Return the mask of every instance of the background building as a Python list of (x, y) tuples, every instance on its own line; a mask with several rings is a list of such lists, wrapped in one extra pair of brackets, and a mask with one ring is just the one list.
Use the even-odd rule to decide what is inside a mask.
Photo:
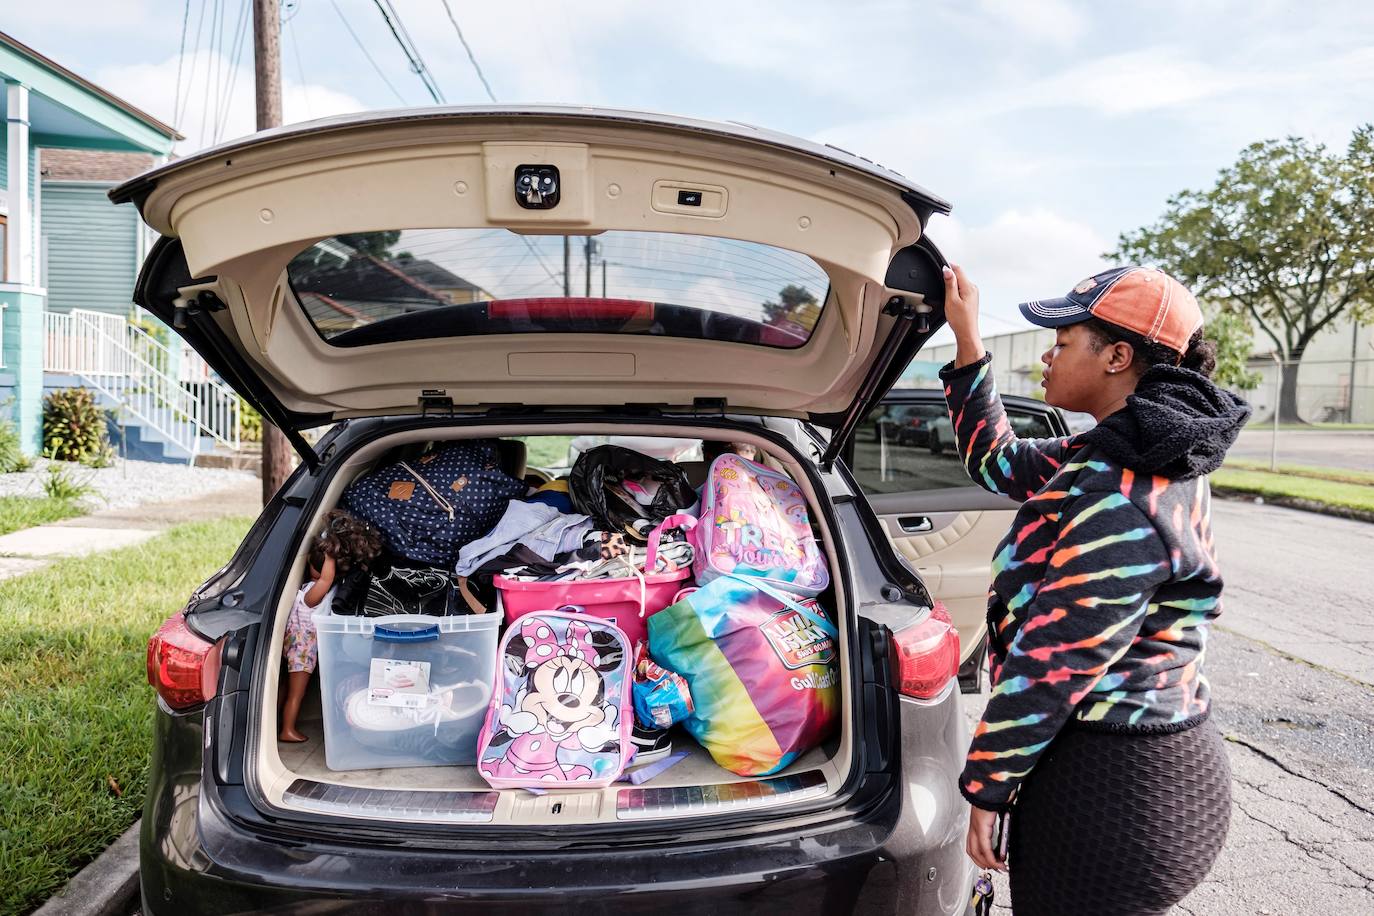
[(180, 135), (167, 125), (0, 32), (0, 79), (4, 80), (2, 136), (0, 144), (0, 392), (26, 448), (36, 453), (40, 446), (45, 363), (52, 326), (47, 315), (79, 309), (127, 317), (133, 283), (145, 251), (145, 238), (134, 207), (115, 208), (103, 195), (111, 184), (166, 156)]
[[(1357, 323), (1345, 315), (1320, 332), (1306, 350), (1300, 364), (1298, 380), (1300, 416), (1309, 422), (1374, 423), (1374, 326)], [(1052, 330), (1035, 328), (984, 338), (987, 349), (994, 354), (994, 376), (1000, 392), (1033, 396), (1039, 393), (1041, 355), (1052, 346), (1056, 335)], [(1272, 342), (1262, 330), (1255, 330), (1249, 368), (1261, 377), (1258, 386), (1242, 393), (1254, 408), (1253, 422), (1271, 421), (1280, 374)], [(954, 357), (955, 345), (950, 343), (923, 349), (921, 359), (943, 365)]]

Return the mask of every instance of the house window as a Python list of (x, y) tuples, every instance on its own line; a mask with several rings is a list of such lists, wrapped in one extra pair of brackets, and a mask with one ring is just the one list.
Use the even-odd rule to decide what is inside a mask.
[(6, 273), (7, 269), (7, 217), (0, 214), (0, 282), (6, 282), (8, 278)]

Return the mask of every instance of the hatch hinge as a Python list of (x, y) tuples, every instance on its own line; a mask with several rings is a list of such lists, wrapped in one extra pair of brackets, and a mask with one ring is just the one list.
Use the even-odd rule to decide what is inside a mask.
[(433, 415), (438, 416), (453, 417), (454, 413), (453, 399), (446, 394), (446, 389), (423, 389), (418, 401), (422, 418)]
[(907, 320), (915, 320), (918, 332), (924, 334), (929, 333), (929, 315), (934, 311), (934, 307), (924, 301), (924, 297), (919, 294), (914, 294), (910, 299), (905, 296), (894, 296), (889, 299), (882, 309), (883, 314)]
[(185, 330), (188, 325), (188, 318), (200, 315), (202, 312), (211, 313), (220, 311), (226, 308), (226, 304), (211, 289), (201, 289), (192, 296), (175, 300), (173, 306), (172, 326), (178, 330)]

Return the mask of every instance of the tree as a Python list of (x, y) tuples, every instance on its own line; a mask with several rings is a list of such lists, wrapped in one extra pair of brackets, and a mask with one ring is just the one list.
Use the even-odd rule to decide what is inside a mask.
[(1243, 150), (1236, 163), (1222, 170), (1214, 187), (1204, 191), (1187, 190), (1170, 199), (1159, 222), (1121, 236), (1113, 259), (1156, 264), (1203, 295), (1256, 322), (1284, 361), (1279, 410), (1283, 421), (1301, 422), (1297, 407), (1298, 362), (1315, 336), (1339, 316), (1349, 314), (1356, 322), (1374, 319), (1374, 124), (1357, 128), (1343, 155), (1296, 137), (1258, 142)]
[(792, 319), (795, 314), (805, 306), (817, 306), (817, 299), (806, 287), (793, 284), (789, 284), (781, 289), (778, 295), (778, 302), (768, 301), (762, 303), (767, 322), (773, 324), (779, 321)]
[(346, 233), (335, 236), (340, 242), (352, 248), (360, 254), (371, 255), (383, 260), (387, 260), (392, 257), (391, 249), (400, 240), (401, 230), (385, 230), (381, 231), (354, 233)]
[(1205, 325), (1205, 336), (1217, 345), (1216, 366), (1212, 377), (1220, 384), (1244, 391), (1254, 389), (1262, 379), (1261, 374), (1247, 368), (1253, 345), (1253, 327), (1248, 315), (1233, 308), (1203, 306), (1207, 315)]

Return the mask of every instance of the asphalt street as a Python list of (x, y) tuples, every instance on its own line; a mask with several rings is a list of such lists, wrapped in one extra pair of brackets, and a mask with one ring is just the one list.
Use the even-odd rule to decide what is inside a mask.
[[(1374, 430), (1280, 429), (1278, 436), (1278, 458), (1280, 463), (1312, 465), (1369, 471), (1374, 471)], [(1228, 452), (1228, 457), (1269, 462), (1273, 440), (1272, 428), (1259, 424), (1253, 424), (1242, 431), (1237, 442)]]
[[(1272, 506), (1220, 501), (1214, 504), (1214, 527), (1226, 582), (1224, 613), (1209, 642), (1205, 667), (1213, 688), (1213, 715), (1227, 742), (1233, 778), (1233, 811), (1226, 845), (1210, 875), (1174, 912), (1188, 916), (1295, 916), (1374, 913), (1374, 627), (1366, 583), (1374, 569), (1374, 525)], [(1011, 909), (1007, 883), (998, 879), (996, 910)], [(965, 697), (967, 714), (974, 720), (980, 713), (986, 697)]]

